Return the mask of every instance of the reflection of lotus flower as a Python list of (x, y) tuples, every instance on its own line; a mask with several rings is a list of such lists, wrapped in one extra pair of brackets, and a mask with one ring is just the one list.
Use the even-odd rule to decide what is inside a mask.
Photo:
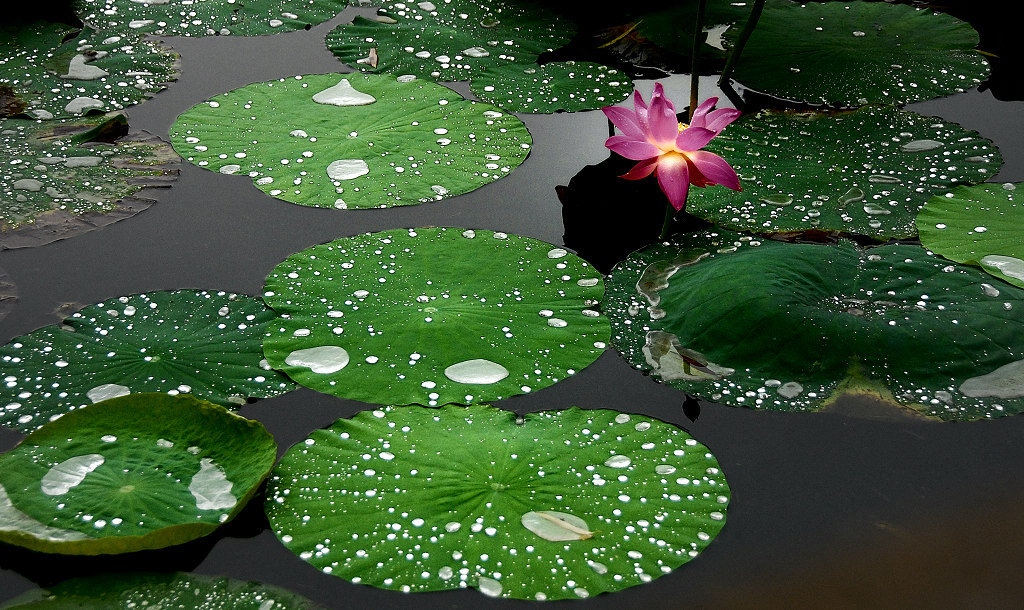
[(606, 147), (628, 159), (641, 161), (621, 177), (633, 180), (644, 178), (653, 173), (657, 176), (660, 186), (675, 210), (681, 210), (685, 204), (689, 183), (701, 187), (718, 184), (737, 191), (741, 190), (736, 172), (723, 158), (711, 152), (699, 150), (739, 116), (740, 112), (734, 109), (721, 109), (709, 112), (719, 98), (709, 98), (696, 109), (689, 125), (678, 123), (673, 103), (664, 96), (662, 84), (656, 83), (649, 106), (645, 103), (639, 91), (634, 92), (634, 110), (611, 106), (601, 109), (622, 133), (608, 138)]

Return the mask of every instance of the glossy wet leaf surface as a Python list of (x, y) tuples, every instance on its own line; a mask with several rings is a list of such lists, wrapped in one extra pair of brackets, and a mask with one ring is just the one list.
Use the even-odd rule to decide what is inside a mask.
[(510, 112), (525, 113), (551, 113), (559, 111), (573, 111), (592, 110), (622, 102), (633, 90), (633, 84), (628, 75), (613, 68), (590, 62), (550, 62), (542, 66), (517, 65), (513, 64), (493, 67), (474, 77), (471, 90), (481, 100), (492, 103)]
[(0, 425), (28, 432), (73, 409), (116, 396), (142, 392), (165, 392), (169, 394), (188, 394), (236, 408), (250, 397), (267, 397), (293, 390), (294, 384), (283, 375), (271, 369), (263, 359), (262, 336), (273, 315), (260, 300), (246, 295), (194, 290), (158, 291), (116, 298), (83, 308), (65, 319), (62, 325), (47, 326), (15, 339), (0, 349), (0, 405)]
[(76, 608), (91, 608), (113, 610), (134, 610), (139, 607), (158, 608), (177, 608), (195, 610), (313, 610), (321, 607), (294, 593), (269, 585), (201, 574), (178, 573), (141, 573), (105, 574), (68, 580), (51, 587), (28, 592), (2, 606), (6, 610), (52, 610)]
[(1019, 287), (1024, 287), (1024, 242), (1021, 238), (1021, 228), (1024, 224), (1024, 208), (1021, 204), (1022, 183), (988, 184), (966, 187), (958, 187), (950, 193), (932, 198), (922, 209), (917, 220), (922, 245), (939, 255), (957, 262), (979, 266), (996, 277)]
[(87, 26), (81, 29), (60, 23), (42, 21), (26, 24), (15, 21), (0, 25), (0, 85), (9, 83), (15, 95), (26, 105), (25, 111), (34, 118), (44, 119), (77, 117), (92, 111), (110, 112), (139, 103), (177, 77), (176, 55), (132, 30), (113, 32), (98, 32)]
[(250, 176), (258, 188), (274, 197), (302, 205), (342, 209), (412, 205), (462, 194), (507, 175), (526, 158), (533, 140), (521, 121), (489, 104), (463, 99), (458, 93), (429, 81), (353, 73), (309, 75), (253, 84), (218, 96), (183, 113), (169, 130), (173, 146), (188, 160), (209, 170)]
[(18, 446), (0, 457), (0, 540), (39, 551), (72, 554), (120, 553), (179, 544), (208, 534), (240, 511), (270, 471), (276, 456), (276, 442), (261, 424), (239, 417), (216, 405), (187, 396), (141, 394), (117, 398), (70, 413), (27, 436)]
[(441, 81), (462, 81), (472, 79), (481, 71), (490, 67), (511, 64), (534, 64), (542, 53), (555, 49), (568, 42), (575, 30), (572, 23), (557, 16), (544, 3), (522, 3), (505, 0), (455, 0), (449, 3), (439, 0), (435, 2), (386, 2), (375, 19), (356, 17), (351, 24), (340, 26), (327, 35), (326, 45), (341, 61), (359, 70), (421, 77)]
[(1003, 160), (992, 142), (951, 122), (889, 107), (873, 106), (854, 111), (830, 114), (765, 112), (740, 117), (705, 148), (723, 156), (739, 174), (742, 193), (719, 187), (690, 189), (686, 210), (696, 216), (730, 229), (769, 233), (816, 230), (868, 236), (882, 240), (914, 236), (916, 211), (932, 196), (960, 184), (975, 184), (995, 176)]
[(308, 0), (301, 2), (285, 0), (246, 0), (241, 2), (214, 0), (74, 0), (76, 11), (85, 22), (102, 31), (118, 32), (131, 30), (166, 36), (261, 35), (305, 29), (331, 19), (350, 4), (360, 4), (346, 0)]
[[(169, 186), (177, 177), (180, 159), (167, 143), (147, 133), (129, 131), (123, 114), (43, 122), (19, 118), (0, 119), (0, 161), (7, 170), (0, 176), (0, 248), (12, 248), (45, 244), (129, 217), (147, 208), (154, 201), (135, 194), (147, 186), (160, 187)], [(126, 132), (117, 136), (113, 143), (81, 141), (90, 130), (106, 127)]]
[(267, 278), (264, 299), (280, 317), (269, 324), (264, 347), (268, 362), (303, 385), (325, 393), (380, 404), (414, 404), (477, 403), (543, 389), (592, 363), (606, 348), (609, 324), (599, 310), (604, 290), (602, 278), (588, 263), (563, 249), (530, 238), (488, 231), (448, 228), (384, 231), (341, 239), (296, 253), (277, 266)]
[[(670, 572), (702, 551), (723, 527), (730, 492), (715, 457), (687, 433), (665, 422), (615, 411), (570, 409), (526, 414), (520, 422), (515, 413), (479, 406), (432, 409), (399, 407), (363, 412), (316, 432), (287, 452), (268, 480), (267, 512), (273, 531), (288, 548), (321, 571), (362, 584), (409, 592), (475, 587), (488, 596), (527, 599), (578, 599), (645, 583)], [(553, 531), (539, 520), (571, 535), (539, 535)]]
[[(943, 13), (880, 2), (812, 2), (805, 5), (790, 3), (766, 7), (736, 66), (733, 78), (744, 86), (778, 97), (810, 103), (854, 107), (870, 103), (903, 104), (930, 99), (964, 91), (981, 83), (989, 74), (988, 62), (974, 49), (978, 42), (978, 34), (970, 25)], [(739, 28), (731, 28), (726, 34), (728, 44), (735, 44)]]
[(1024, 290), (1006, 284), (993, 291), (991, 276), (978, 269), (950, 263), (917, 246), (896, 244), (863, 250), (845, 241), (833, 246), (765, 241), (726, 232), (683, 237), (672, 246), (656, 245), (638, 251), (612, 271), (607, 308), (615, 347), (627, 361), (663, 382), (714, 401), (757, 409), (799, 411), (826, 408), (840, 393), (868, 394), (943, 420), (966, 420), (1000, 416), (1024, 411), (1024, 344), (1021, 340), (1021, 312), (1024, 307)]

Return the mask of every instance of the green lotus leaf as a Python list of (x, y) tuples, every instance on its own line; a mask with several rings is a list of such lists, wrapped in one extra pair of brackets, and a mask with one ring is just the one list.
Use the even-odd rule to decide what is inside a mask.
[(553, 113), (559, 111), (571, 112), (596, 109), (621, 102), (634, 90), (632, 80), (625, 74), (597, 63), (568, 61), (548, 63), (542, 66), (517, 65), (513, 64), (493, 67), (474, 77), (471, 89), (477, 97), (511, 112), (524, 113)]
[(138, 103), (161, 89), (177, 75), (177, 56), (132, 30), (102, 33), (89, 28), (74, 28), (65, 24), (43, 21), (27, 24), (15, 21), (0, 25), (0, 85), (10, 84), (13, 94), (21, 100), (30, 116), (40, 119), (76, 117), (95, 110), (108, 111), (119, 110)]
[(255, 492), (274, 464), (277, 444), (262, 425), (230, 413), (222, 407), (188, 396), (140, 394), (115, 398), (69, 413), (28, 435), (17, 447), (0, 457), (0, 541), (43, 552), (83, 555), (121, 553), (170, 546), (205, 536), (238, 513)]
[(53, 610), (77, 608), (92, 608), (110, 610), (134, 610), (141, 607), (154, 608), (185, 608), (196, 610), (313, 610), (321, 607), (296, 594), (270, 585), (199, 574), (175, 573), (128, 573), (124, 574), (102, 574), (64, 581), (52, 587), (30, 591), (0, 606), (5, 610)]
[(964, 420), (995, 417), (1024, 411), (1024, 348), (1020, 312), (1024, 306), (1024, 290), (1006, 284), (993, 291), (990, 276), (976, 268), (951, 264), (917, 246), (896, 244), (862, 250), (845, 241), (833, 246), (765, 241), (729, 233), (706, 233), (637, 251), (611, 273), (607, 308), (615, 347), (626, 360), (661, 381), (712, 400), (756, 409), (800, 411), (822, 409), (843, 393), (868, 394), (942, 420)]
[(275, 317), (258, 298), (230, 293), (193, 290), (153, 292), (121, 297), (83, 308), (65, 319), (63, 324), (44, 327), (18, 338), (0, 348), (0, 375), (5, 379), (0, 394), (0, 425), (28, 432), (72, 410), (116, 396), (142, 392), (165, 392), (172, 395), (187, 394), (234, 408), (246, 403), (247, 397), (268, 397), (292, 390), (295, 384), (263, 362), (261, 342), (267, 323)]
[[(982, 82), (989, 73), (988, 62), (974, 48), (979, 40), (977, 32), (968, 24), (943, 13), (897, 4), (852, 1), (842, 2), (772, 5), (766, 7), (737, 64), (733, 77), (745, 86), (777, 97), (811, 103), (853, 107), (871, 103), (902, 104), (936, 98), (964, 91)], [(735, 44), (738, 28), (731, 28), (726, 33), (727, 44)]]
[(363, 412), (318, 431), (289, 450), (269, 478), (266, 509), (272, 529), (285, 546), (322, 572), (359, 583), (411, 593), (472, 587), (489, 596), (537, 600), (576, 599), (642, 584), (668, 573), (698, 555), (723, 527), (730, 492), (717, 462), (708, 449), (675, 426), (643, 416), (608, 410), (569, 409), (517, 415), (478, 404), (467, 409), (451, 406), (438, 409), (399, 407)]
[(530, 238), (481, 230), (425, 228), (387, 231), (341, 239), (296, 253), (275, 267), (266, 280), (264, 300), (281, 317), (269, 324), (264, 349), (268, 362), (303, 385), (325, 393), (380, 404), (417, 404), (477, 403), (542, 389), (590, 364), (605, 350), (609, 331), (607, 320), (597, 311), (604, 291), (601, 276), (588, 263), (563, 249)]
[(573, 33), (573, 25), (555, 14), (544, 4), (503, 0), (455, 0), (450, 2), (386, 3), (374, 20), (356, 17), (351, 24), (341, 25), (326, 36), (327, 47), (343, 62), (359, 70), (404, 75), (415, 75), (421, 78), (443, 81), (468, 81), (484, 69), (509, 64), (535, 64), (540, 54), (567, 44)]
[(74, 0), (75, 9), (83, 21), (101, 31), (120, 32), (132, 30), (166, 36), (261, 35), (287, 31), (302, 30), (333, 18), (349, 4), (361, 4), (360, 0), (307, 0), (303, 2), (284, 0), (248, 0), (244, 2), (210, 0)]
[(957, 262), (979, 266), (996, 277), (1019, 287), (1024, 287), (1024, 243), (1021, 239), (1021, 229), (1024, 213), (1020, 196), (1016, 191), (1023, 183), (985, 184), (968, 187), (959, 187), (944, 195), (933, 197), (922, 209), (916, 221), (922, 245), (939, 255)]
[(916, 213), (931, 196), (961, 184), (982, 182), (996, 174), (1003, 158), (992, 142), (955, 124), (891, 107), (866, 107), (855, 111), (829, 114), (764, 112), (740, 117), (705, 148), (723, 156), (741, 176), (741, 194), (721, 187), (690, 189), (686, 211), (725, 228), (763, 233), (796, 232), (812, 230), (869, 236), (881, 240), (914, 236)]
[(521, 121), (488, 104), (466, 100), (448, 88), (424, 80), (357, 74), (307, 75), (245, 86), (202, 103), (182, 114), (170, 129), (171, 141), (180, 154), (197, 165), (226, 174), (248, 174), (260, 189), (277, 198), (302, 205), (332, 208), (367, 208), (417, 204), (465, 193), (504, 176), (526, 159), (532, 140)]
[[(115, 115), (39, 122), (21, 118), (0, 119), (0, 161), (7, 170), (0, 178), (0, 249), (39, 245), (87, 231), (131, 216), (147, 208), (153, 201), (135, 195), (143, 187), (168, 187), (178, 174), (179, 157), (167, 143), (143, 132), (129, 131), (124, 115)], [(92, 141), (96, 137), (106, 141)]]

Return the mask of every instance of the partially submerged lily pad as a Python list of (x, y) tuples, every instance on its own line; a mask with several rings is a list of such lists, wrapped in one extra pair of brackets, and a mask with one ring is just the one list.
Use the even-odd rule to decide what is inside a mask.
[(214, 0), (74, 0), (76, 11), (85, 22), (102, 31), (119, 32), (132, 30), (166, 36), (262, 35), (280, 32), (306, 29), (332, 18), (350, 4), (359, 4), (350, 0), (307, 0), (299, 3), (289, 0), (246, 0), (242, 2)]
[(165, 394), (142, 394), (116, 398), (73, 412), (28, 435), (17, 447), (0, 457), (0, 541), (44, 552), (88, 555), (129, 552), (180, 544), (208, 534), (238, 513), (255, 492), (274, 464), (277, 444), (262, 425), (230, 413), (223, 408), (188, 396), (171, 397)]
[(29, 115), (38, 119), (67, 118), (80, 116), (89, 112), (119, 110), (138, 103), (160, 90), (177, 76), (177, 56), (134, 31), (98, 32), (89, 27), (74, 28), (66, 24), (42, 21), (26, 24), (15, 21), (0, 25), (0, 84), (9, 84), (16, 96), (22, 100)]
[(296, 594), (267, 584), (241, 581), (228, 578), (178, 572), (180, 573), (148, 573), (102, 574), (67, 580), (49, 588), (30, 591), (4, 604), (4, 610), (67, 610), (71, 608), (90, 608), (109, 610), (135, 610), (139, 608), (185, 608), (192, 610), (313, 610), (321, 607)]
[(914, 236), (916, 213), (930, 197), (960, 184), (974, 184), (995, 176), (1003, 159), (992, 142), (955, 124), (891, 107), (871, 106), (847, 113), (790, 113), (766, 111), (741, 117), (713, 140), (706, 148), (723, 156), (739, 174), (743, 191), (738, 193), (722, 188), (690, 189), (686, 211), (725, 228), (763, 233), (798, 232), (813, 230), (869, 236), (881, 240)]
[(975, 268), (951, 264), (914, 245), (890, 245), (863, 250), (845, 241), (833, 246), (765, 241), (726, 232), (683, 237), (671, 245), (655, 245), (637, 252), (614, 270), (609, 281), (608, 314), (612, 323), (614, 345), (627, 361), (665, 383), (712, 400), (756, 409), (800, 411), (825, 408), (842, 393), (865, 393), (943, 420), (968, 420), (1024, 412), (1024, 348), (1020, 312), (1024, 307), (1024, 290), (1007, 285), (993, 291), (990, 276)]
[(375, 19), (355, 18), (352, 24), (341, 25), (326, 36), (327, 47), (343, 62), (359, 70), (404, 75), (415, 75), (422, 78), (444, 81), (468, 81), (484, 69), (507, 64), (534, 64), (542, 53), (555, 49), (568, 42), (573, 33), (572, 23), (560, 18), (543, 4), (515, 2), (507, 0), (456, 0), (439, 2), (387, 2)]
[(19, 118), (0, 119), (0, 161), (7, 169), (0, 177), (0, 249), (40, 245), (70, 236), (129, 217), (149, 207), (154, 200), (137, 196), (138, 191), (147, 187), (166, 187), (176, 180), (180, 158), (166, 142), (144, 132), (130, 131), (124, 115), (116, 115), (42, 122)]
[(153, 292), (115, 298), (85, 308), (65, 319), (62, 325), (47, 326), (17, 338), (0, 348), (0, 375), (5, 381), (0, 391), (0, 425), (29, 432), (77, 408), (112, 397), (141, 392), (165, 392), (169, 394), (189, 394), (227, 406), (238, 407), (250, 397), (267, 397), (290, 391), (295, 385), (264, 362), (261, 344), (267, 323), (275, 317), (260, 300), (244, 295), (193, 290)]
[[(794, 3), (774, 4), (765, 9), (738, 62), (733, 77), (745, 86), (777, 97), (811, 103), (853, 107), (871, 103), (904, 104), (962, 92), (981, 83), (988, 76), (989, 68), (984, 57), (974, 49), (979, 40), (977, 32), (968, 24), (943, 13), (899, 4), (854, 1), (798, 4)], [(735, 44), (739, 29), (733, 28), (725, 34), (729, 43)]]
[(598, 309), (604, 290), (601, 276), (588, 263), (563, 249), (530, 238), (481, 230), (425, 228), (387, 231), (341, 239), (294, 254), (277, 266), (267, 278), (263, 300), (281, 316), (269, 325), (264, 347), (268, 362), (301, 384), (322, 392), (373, 403), (435, 405), (484, 402), (544, 388), (590, 364), (605, 350), (609, 331), (607, 321)]
[(1024, 183), (982, 184), (970, 187), (959, 187), (944, 195), (933, 197), (922, 209), (916, 220), (922, 244), (939, 255), (957, 262), (979, 266), (996, 277), (1020, 287), (1024, 287), (1024, 243), (1020, 230), (1024, 223), (1024, 209), (1019, 188), (1024, 188)]
[(428, 81), (358, 74), (307, 75), (248, 85), (199, 104), (181, 115), (169, 131), (175, 148), (192, 163), (223, 173), (249, 175), (260, 189), (274, 197), (302, 205), (342, 209), (412, 205), (465, 193), (504, 176), (525, 160), (532, 142), (528, 131), (518, 119), (489, 104), (466, 100), (450, 89)]
[(13, 309), (17, 299), (17, 288), (6, 271), (0, 268), (0, 321)]
[(508, 111), (526, 113), (552, 113), (558, 111), (579, 111), (596, 109), (621, 102), (633, 91), (633, 84), (629, 76), (615, 69), (595, 63), (570, 61), (548, 63), (542, 66), (513, 64), (493, 67), (474, 77), (471, 89), (481, 100), (492, 103)]
[(709, 450), (677, 427), (651, 418), (605, 410), (570, 409), (529, 414), (518, 420), (516, 414), (481, 405), (466, 409), (401, 407), (362, 413), (317, 432), (288, 451), (268, 480), (267, 513), (274, 533), (292, 551), (321, 571), (358, 583), (407, 592), (418, 592), (473, 587), (488, 596), (538, 600), (577, 599), (646, 583), (679, 567), (702, 551), (723, 527), (730, 492), (717, 462)]

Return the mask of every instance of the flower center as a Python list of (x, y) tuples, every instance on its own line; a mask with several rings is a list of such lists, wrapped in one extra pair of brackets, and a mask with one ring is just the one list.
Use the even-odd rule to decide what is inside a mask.
[(681, 122), (678, 125), (678, 133), (682, 132), (690, 126)]

